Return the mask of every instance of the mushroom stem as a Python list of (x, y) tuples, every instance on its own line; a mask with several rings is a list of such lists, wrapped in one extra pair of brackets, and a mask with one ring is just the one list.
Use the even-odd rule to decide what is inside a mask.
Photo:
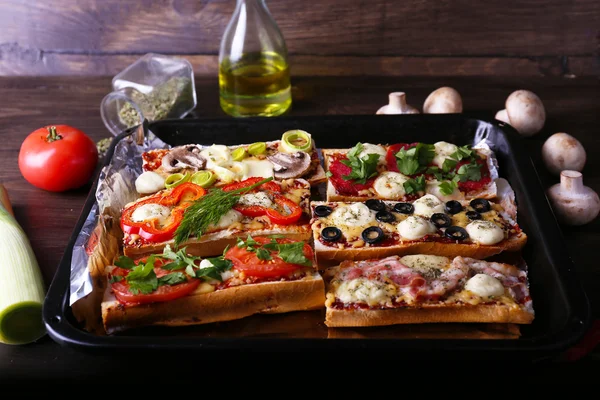
[(585, 190), (584, 189), (582, 173), (577, 171), (565, 170), (561, 172), (561, 177), (560, 182), (562, 190), (574, 194), (583, 194)]
[(393, 93), (389, 93), (389, 104), (391, 108), (398, 109), (405, 111), (407, 106), (406, 100), (406, 96), (405, 92), (391, 92)]

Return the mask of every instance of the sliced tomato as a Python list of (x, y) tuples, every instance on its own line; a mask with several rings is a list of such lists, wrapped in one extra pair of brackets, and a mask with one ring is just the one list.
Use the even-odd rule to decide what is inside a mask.
[[(245, 248), (240, 248), (237, 246), (232, 246), (225, 255), (225, 258), (232, 261), (236, 270), (243, 271), (247, 276), (260, 277), (278, 277), (285, 276), (305, 266), (297, 264), (287, 263), (277, 255), (277, 251), (269, 250), (272, 260), (263, 260), (259, 259), (256, 253), (249, 251)], [(265, 244), (275, 240), (279, 243), (294, 243), (294, 240), (283, 238), (274, 239), (266, 237), (254, 237), (253, 239), (260, 244)], [(303, 253), (308, 260), (313, 260), (313, 252), (311, 246), (305, 243), (303, 249)]]
[[(187, 281), (174, 285), (163, 285), (153, 292), (148, 294), (134, 294), (130, 292), (129, 285), (125, 279), (111, 283), (115, 296), (120, 303), (127, 305), (135, 305), (169, 301), (185, 296), (194, 291), (201, 283), (200, 279), (196, 279), (188, 277)], [(154, 271), (158, 278), (172, 272), (159, 267), (166, 262), (161, 259), (156, 259)], [(125, 277), (129, 274), (129, 270), (117, 267), (111, 273), (112, 276), (121, 276)], [(142, 259), (138, 261), (146, 261)]]
[[(481, 176), (480, 180), (476, 181), (472, 181), (458, 182), (458, 188), (463, 192), (469, 192), (482, 190), (483, 188), (491, 183), (491, 179), (490, 172), (485, 159), (479, 159), (475, 162), (480, 165), (480, 170)], [(455, 172), (459, 170), (461, 166), (471, 163), (467, 160), (463, 160), (456, 165)]]

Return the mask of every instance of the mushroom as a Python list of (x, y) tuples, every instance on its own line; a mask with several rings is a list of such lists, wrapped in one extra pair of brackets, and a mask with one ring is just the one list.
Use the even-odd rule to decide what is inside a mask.
[[(505, 110), (500, 110), (496, 115), (496, 119), (509, 123), (513, 127), (523, 136), (531, 136), (539, 132), (544, 126), (546, 115), (544, 106), (540, 98), (533, 92), (526, 90), (516, 90), (509, 95), (505, 102)], [(507, 120), (503, 119), (506, 113)]]
[(199, 170), (204, 168), (206, 164), (206, 159), (200, 155), (201, 148), (196, 145), (185, 145), (172, 148), (163, 158), (161, 162), (163, 168), (165, 172), (172, 173), (177, 172), (183, 169), (188, 169)]
[(300, 177), (310, 170), (311, 164), (310, 156), (307, 153), (300, 151), (293, 153), (283, 153), (279, 152), (266, 158), (273, 163), (274, 177), (278, 179), (291, 179)]
[(419, 112), (416, 108), (406, 103), (406, 96), (405, 92), (393, 92), (388, 95), (389, 100), (389, 104), (385, 105), (378, 109), (379, 110), (375, 113), (379, 115), (384, 114), (418, 114)]
[(560, 173), (560, 183), (556, 184), (549, 188), (547, 193), (556, 215), (559, 222), (569, 225), (582, 225), (590, 222), (597, 217), (600, 210), (600, 200), (598, 195), (595, 191), (588, 187), (583, 185), (583, 176), (579, 171), (565, 170)]
[(450, 87), (441, 87), (429, 94), (424, 103), (423, 112), (427, 114), (461, 113), (463, 109), (462, 99), (459, 93), (454, 89)]
[(504, 109), (499, 111), (498, 111), (495, 116), (495, 119), (501, 121), (505, 123), (510, 124), (510, 123), (506, 109)]
[(586, 151), (580, 142), (572, 136), (564, 132), (560, 132), (552, 135), (546, 140), (542, 147), (542, 157), (543, 161), (550, 172), (557, 175), (563, 170), (583, 171), (582, 170), (586, 162)]

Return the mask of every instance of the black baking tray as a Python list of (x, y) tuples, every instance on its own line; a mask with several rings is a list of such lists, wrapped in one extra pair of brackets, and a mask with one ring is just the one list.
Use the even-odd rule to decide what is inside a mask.
[[(531, 325), (522, 326), (519, 337), (495, 338), (487, 326), (482, 328), (486, 336), (478, 335), (480, 327), (467, 324), (437, 324), (353, 329), (327, 329), (323, 323), (324, 311), (299, 312), (279, 315), (261, 315), (230, 322), (179, 328), (151, 327), (113, 336), (97, 336), (82, 330), (72, 314), (68, 304), (71, 254), (75, 240), (94, 202), (95, 181), (46, 297), (43, 316), (49, 334), (57, 343), (87, 351), (135, 351), (151, 349), (158, 351), (201, 351), (205, 354), (241, 351), (309, 356), (352, 355), (353, 357), (400, 356), (404, 358), (447, 357), (449, 353), (460, 353), (462, 359), (495, 359), (541, 361), (552, 360), (579, 340), (589, 326), (591, 315), (589, 304), (563, 240), (561, 231), (522, 139), (511, 126), (478, 114), (416, 115), (369, 115), (319, 116), (235, 119), (187, 119), (158, 121), (148, 125), (149, 130), (171, 146), (192, 143), (208, 144), (235, 144), (278, 139), (285, 130), (303, 129), (311, 133), (319, 148), (351, 147), (358, 142), (385, 143), (422, 141), (431, 143), (442, 140), (458, 144), (472, 144), (486, 138), (497, 155), (500, 175), (508, 180), (515, 191), (518, 208), (518, 222), (530, 239), (521, 254), (529, 269), (530, 288), (536, 317)], [(130, 136), (131, 132), (124, 132), (113, 140), (105, 162), (111, 158), (116, 142)]]

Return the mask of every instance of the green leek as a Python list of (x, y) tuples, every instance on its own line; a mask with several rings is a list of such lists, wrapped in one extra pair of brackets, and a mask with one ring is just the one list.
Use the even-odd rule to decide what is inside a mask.
[(13, 216), (7, 193), (4, 187), (0, 183), (0, 342), (7, 344), (25, 344), (33, 342), (45, 335), (46, 332), (42, 317), (42, 309), (45, 296), (45, 285), (36, 258), (26, 234)]

